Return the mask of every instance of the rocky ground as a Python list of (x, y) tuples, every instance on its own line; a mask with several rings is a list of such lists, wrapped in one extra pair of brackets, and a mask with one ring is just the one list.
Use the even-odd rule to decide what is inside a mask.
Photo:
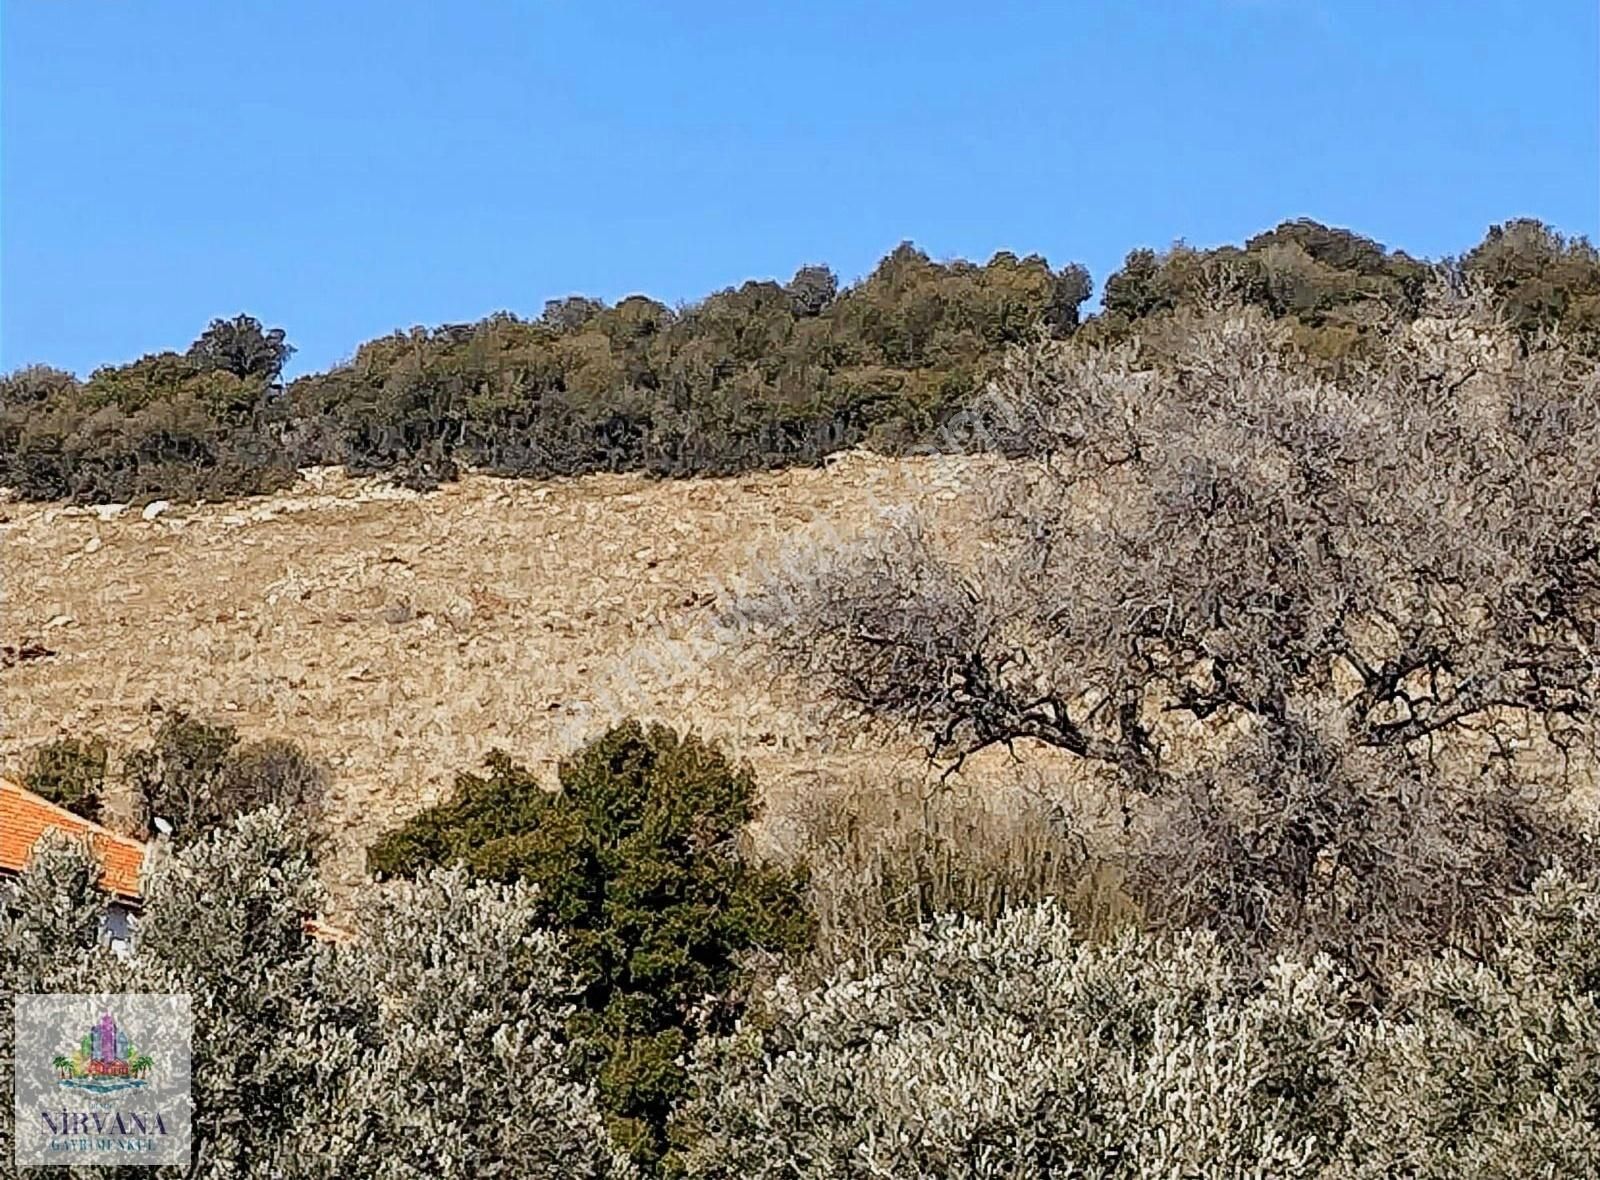
[(83, 508), (0, 503), (3, 687), (0, 765), (15, 772), (35, 745), (62, 734), (100, 734), (122, 749), (146, 740), (163, 708), (185, 708), (229, 721), (247, 737), (290, 736), (333, 765), (334, 886), (359, 877), (362, 851), (377, 833), (447, 792), (452, 775), (499, 746), (553, 776), (555, 761), (619, 717), (636, 715), (695, 725), (753, 763), (781, 821), (786, 803), (834, 779), (922, 779), (929, 771), (916, 747), (846, 734), (822, 721), (801, 687), (772, 683), (713, 623), (716, 608), (736, 586), (820, 545), (834, 544), (909, 506), (956, 513), (995, 461), (953, 457), (892, 460), (849, 453), (823, 469), (799, 469), (730, 479), (659, 482), (618, 475), (536, 482), (474, 476), (424, 495), (314, 470), (288, 493), (217, 505)]

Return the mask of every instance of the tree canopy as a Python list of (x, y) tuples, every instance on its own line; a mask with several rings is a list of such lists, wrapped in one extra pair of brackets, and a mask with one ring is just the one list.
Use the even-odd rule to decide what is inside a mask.
[(410, 328), (365, 343), (343, 364), (281, 383), (292, 349), (285, 331), (244, 315), (213, 320), (189, 348), (96, 369), (87, 380), (37, 365), (0, 377), (0, 484), (39, 500), (215, 499), (279, 489), (305, 465), (342, 464), (426, 488), (470, 465), (504, 474), (541, 476), (621, 469), (661, 475), (716, 474), (819, 460), (835, 450), (863, 444), (886, 449), (937, 442), (946, 423), (986, 387), (1010, 345), (1039, 336), (1125, 339), (1136, 327), (1147, 344), (1160, 338), (1147, 328), (1227, 294), (1290, 324), (1303, 351), (1330, 364), (1360, 355), (1395, 323), (1416, 317), (1425, 280), (1437, 269), (1490, 287), (1501, 313), (1521, 331), (1559, 330), (1589, 349), (1600, 347), (1600, 259), (1591, 245), (1528, 219), (1498, 225), (1460, 259), (1420, 260), (1347, 230), (1303, 219), (1284, 223), (1237, 246), (1135, 250), (1105, 284), (1103, 312), (1084, 318), (1093, 283), (1084, 267), (1001, 251), (986, 262), (936, 261), (907, 241), (894, 249), (864, 279), (844, 286), (826, 265), (803, 265), (787, 282), (751, 281), (677, 308), (637, 294), (612, 304), (578, 295), (550, 301), (535, 319), (500, 311), (475, 323)]
[(1468, 931), (1485, 898), (1524, 889), (1541, 863), (1594, 855), (1560, 814), (1566, 776), (1596, 766), (1600, 670), (1592, 640), (1600, 623), (1600, 379), (1595, 362), (1551, 341), (1526, 350), (1482, 298), (1443, 295), (1366, 361), (1335, 375), (1298, 364), (1283, 338), (1292, 328), (1253, 307), (1187, 317), (1176, 349), (1049, 343), (1020, 351), (996, 388), (995, 440), (1024, 459), (991, 478), (976, 514), (988, 561), (964, 565), (914, 523), (791, 563), (779, 582), (743, 605), (741, 622), (806, 689), (918, 734), (951, 764), (991, 746), (1037, 741), (1076, 757), (1125, 807), (1141, 906), (1180, 925), (1201, 921), (1250, 946), (1314, 946), (1372, 974), (1406, 942), (1438, 943)]

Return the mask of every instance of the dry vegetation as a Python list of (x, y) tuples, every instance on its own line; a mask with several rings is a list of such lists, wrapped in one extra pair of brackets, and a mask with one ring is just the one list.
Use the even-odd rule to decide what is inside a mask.
[[(1595, 396), (1590, 362), (1494, 339), (1486, 306), (1460, 303), (1401, 331), (1394, 348), (1336, 383), (1280, 360), (1284, 333), (1260, 316), (1192, 318), (1159, 364), (1134, 347), (1020, 349), (972, 421), (988, 447), (1016, 457), (842, 455), (824, 468), (667, 483), (611, 474), (533, 483), (474, 476), (425, 494), (312, 468), (293, 491), (254, 500), (152, 511), (10, 505), (5, 523), (6, 716), (0, 755), (12, 768), (51, 737), (92, 734), (128, 750), (174, 707), (217, 716), (248, 738), (288, 736), (333, 767), (331, 884), (342, 894), (361, 877), (361, 852), (382, 832), (442, 797), (452, 777), (501, 747), (552, 779), (556, 761), (625, 716), (695, 727), (753, 763), (768, 799), (763, 837), (842, 871), (818, 884), (824, 928), (868, 928), (867, 909), (901, 928), (951, 906), (987, 915), (1020, 898), (1075, 893), (1091, 927), (1125, 908), (1107, 881), (1166, 862), (1144, 893), (1177, 925), (1224, 915), (1276, 945), (1326, 878), (1324, 905), (1346, 910), (1379, 888), (1385, 922), (1350, 927), (1378, 951), (1394, 922), (1460, 925), (1473, 899), (1431, 892), (1461, 877), (1513, 886), (1560, 848), (1518, 844), (1530, 777), (1506, 766), (1559, 767), (1562, 787), (1593, 779), (1585, 741), (1594, 666), (1587, 639), (1552, 632), (1592, 611), (1589, 486)], [(1499, 743), (1486, 763), (1434, 773), (1424, 765), (1483, 744), (1485, 725)], [(753, 621), (779, 641), (776, 670), (741, 630)], [(1352, 821), (1363, 829), (1353, 845), (1327, 836)], [(1490, 794), (1467, 784), (1498, 767)]]
[[(1600, 369), (1551, 337), (1513, 335), (1484, 295), (1438, 289), (1424, 317), (1374, 326), (1368, 353), (1329, 368), (1257, 309), (1183, 310), (1160, 332), (1123, 344), (1046, 341), (1012, 352), (1001, 376), (941, 442), (973, 438), (986, 457), (840, 457), (825, 469), (664, 484), (611, 475), (531, 484), (476, 476), (421, 494), (314, 469), (290, 494), (201, 508), (6, 508), (6, 760), (60, 735), (104, 737), (124, 766), (110, 812), (180, 813), (187, 783), (209, 808), (160, 874), (130, 969), (213, 992), (202, 1043), (254, 1069), (225, 1024), (277, 987), (313, 1060), (334, 1065), (335, 1086), (283, 1085), (280, 1130), (250, 1144), (226, 1092), (206, 1096), (215, 1156), (268, 1170), (299, 1134), (326, 1152), (326, 1127), (364, 1119), (369, 1142), (418, 1146), (389, 1075), (414, 1066), (431, 1116), (462, 1135), (447, 1160), (527, 1159), (505, 1120), (481, 1120), (482, 1043), (518, 1063), (534, 1143), (568, 1142), (529, 1174), (562, 1174), (568, 1151), (591, 1151), (591, 1174), (651, 1173), (733, 1175), (1593, 1175), (1600, 1160), (1594, 794), (1600, 696)], [(81, 982), (121, 968), (93, 951), (88, 892), (86, 865), (62, 860), (0, 890), (1, 945), (64, 948), (0, 963), (18, 978)], [(695, 728), (754, 765), (767, 806), (758, 835), (810, 871), (748, 874), (743, 854), (756, 783), (701, 744), (627, 725), (564, 757), (630, 715)], [(552, 976), (556, 947), (517, 933), (558, 931), (585, 1008), (475, 968), (512, 945), (544, 948), (530, 969)], [(335, 775), (315, 814), (332, 827), (334, 857), (321, 871), (292, 811), (230, 812), (322, 790), (321, 766), (267, 737), (295, 740)], [(370, 937), (343, 951), (313, 946), (302, 923), (323, 897), (322, 872)], [(34, 766), (64, 792), (101, 773), (105, 752), (81, 739)], [(247, 940), (229, 908), (272, 916), (286, 936)], [(534, 770), (495, 757), (490, 776), (450, 778), (501, 746)], [(210, 714), (249, 738), (173, 719), (180, 707)], [(363, 893), (360, 852), (384, 831), (369, 866), (389, 878)], [(371, 984), (396, 972), (414, 989), (397, 1004)], [(368, 1084), (361, 1045), (389, 1052)], [(159, 724), (158, 752), (126, 757)], [(202, 889), (210, 927), (189, 920)]]
[(907, 733), (958, 768), (972, 754), (1028, 740), (1074, 757), (1111, 797), (1126, 800), (1135, 895), (1160, 925), (1213, 927), (1238, 946), (1330, 953), (1364, 976), (1420, 949), (1484, 937), (1489, 904), (1527, 889), (1543, 864), (1587, 865), (1593, 854), (1571, 804), (1592, 814), (1592, 787), (1600, 674), (1600, 385), (1593, 362), (1548, 341), (1518, 342), (1479, 293), (1438, 289), (1426, 316), (1392, 331), (1369, 358), (1332, 375), (1303, 364), (1282, 326), (1254, 309), (1228, 308), (1193, 315), (1170, 349), (1087, 349), (1049, 341), (1018, 353), (993, 391), (988, 430), (1007, 451), (1027, 456), (985, 489), (986, 537), (1000, 558), (977, 565), (941, 551), (938, 522), (910, 522), (842, 548), (741, 602), (735, 614), (785, 671)]
[(632, 476), (595, 476), (535, 483), (474, 476), (424, 495), (316, 471), (290, 493), (214, 505), (174, 507), (148, 521), (136, 507), (120, 511), (9, 503), (3, 510), (3, 643), (53, 652), (5, 668), (0, 760), (16, 773), (36, 745), (65, 734), (100, 734), (120, 751), (145, 741), (157, 721), (150, 703), (219, 717), (248, 737), (288, 736), (334, 766), (330, 817), (340, 850), (335, 884), (348, 884), (360, 870), (360, 853), (379, 832), (441, 796), (453, 776), (499, 745), (553, 778), (554, 761), (626, 714), (696, 725), (752, 761), (770, 798), (783, 801), (834, 777), (916, 786), (929, 776), (926, 761), (913, 743), (839, 742), (809, 710), (725, 645), (715, 614), (739, 581), (872, 525), (880, 511), (919, 506), (950, 516), (998, 461), (953, 457), (889, 460), (851, 453), (830, 466), (722, 480), (655, 482)]

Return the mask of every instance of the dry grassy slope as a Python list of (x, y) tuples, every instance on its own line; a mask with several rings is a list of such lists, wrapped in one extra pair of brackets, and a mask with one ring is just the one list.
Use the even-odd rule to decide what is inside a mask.
[(0, 764), (15, 768), (30, 748), (60, 733), (101, 733), (124, 747), (149, 733), (153, 700), (225, 717), (247, 736), (290, 735), (335, 765), (336, 886), (353, 881), (372, 835), (441, 795), (455, 770), (474, 766), (496, 745), (545, 768), (615, 718), (633, 714), (695, 724), (750, 760), (775, 798), (804, 793), (821, 777), (924, 774), (916, 750), (842, 745), (825, 733), (804, 701), (790, 699), (714, 638), (711, 607), (731, 585), (806, 546), (870, 526), (877, 512), (907, 505), (959, 512), (964, 490), (983, 479), (987, 461), (956, 457), (889, 460), (853, 453), (823, 470), (793, 470), (734, 479), (661, 482), (610, 476), (539, 482), (472, 477), (423, 497), (316, 471), (289, 493), (228, 504), (172, 508), (152, 521), (139, 513), (10, 504), (0, 525), (4, 599), (0, 643), (42, 642), (59, 654), (5, 670)]

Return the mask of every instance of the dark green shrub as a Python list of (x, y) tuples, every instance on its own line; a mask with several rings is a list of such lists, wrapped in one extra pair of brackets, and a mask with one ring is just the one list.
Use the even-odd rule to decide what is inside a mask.
[(1491, 227), (1483, 241), (1460, 260), (1461, 271), (1489, 285), (1509, 322), (1525, 334), (1542, 329), (1561, 329), (1578, 344), (1593, 349), (1600, 345), (1600, 252), (1583, 237), (1569, 239), (1535, 219), (1519, 219)]
[(34, 754), (32, 764), (24, 775), (24, 785), (31, 791), (92, 822), (101, 822), (108, 763), (107, 745), (103, 739), (63, 738), (40, 747)]
[(185, 841), (199, 836), (219, 819), (216, 788), (226, 759), (239, 740), (232, 727), (208, 723), (180, 711), (169, 716), (157, 730), (153, 745), (130, 753), (124, 764), (124, 773), (133, 795), (137, 816), (147, 838), (158, 834), (157, 819), (171, 825), (177, 838)]
[(614, 728), (559, 766), (559, 790), (548, 792), (504, 754), (490, 755), (487, 776), (460, 775), (452, 799), (419, 815), (369, 849), (368, 867), (380, 874), (413, 875), (430, 866), (463, 862), (485, 877), (536, 883), (545, 922), (564, 933), (586, 991), (569, 1032), (595, 1078), (614, 1131), (641, 1163), (654, 1163), (664, 1149), (667, 1118), (687, 1085), (681, 1058), (698, 1036), (728, 1027), (740, 1008), (741, 962), (749, 951), (780, 951), (804, 945), (810, 934), (799, 875), (756, 865), (740, 852), (744, 829), (758, 810), (754, 775), (699, 738), (630, 722)]

